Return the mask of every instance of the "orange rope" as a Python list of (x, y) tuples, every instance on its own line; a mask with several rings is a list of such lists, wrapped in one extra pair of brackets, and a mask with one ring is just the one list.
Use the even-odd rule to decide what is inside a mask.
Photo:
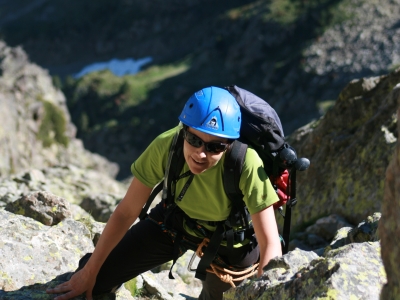
[[(215, 264), (211, 263), (210, 265), (211, 269), (210, 268), (206, 269), (207, 272), (215, 274), (222, 281), (226, 283), (230, 283), (232, 287), (236, 287), (233, 281), (241, 281), (252, 276), (257, 273), (259, 264), (255, 264), (252, 266), (241, 271), (233, 271), (226, 268), (223, 268)], [(210, 241), (208, 238), (204, 238), (202, 242), (199, 245), (196, 251), (196, 255), (201, 258), (204, 254), (202, 250), (203, 247), (207, 247)], [(240, 276), (242, 277), (235, 277)]]
[(201, 258), (204, 254), (202, 251), (203, 246), (204, 247), (207, 247), (210, 241), (210, 239), (206, 238), (204, 238), (202, 242), (199, 245), (196, 251), (196, 255)]

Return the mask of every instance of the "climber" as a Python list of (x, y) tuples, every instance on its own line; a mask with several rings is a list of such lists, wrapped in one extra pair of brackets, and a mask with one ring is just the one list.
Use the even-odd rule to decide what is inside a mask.
[[(217, 253), (211, 255), (212, 266), (217, 266), (234, 270), (240, 270), (259, 263), (258, 276), (262, 274), (263, 267), (273, 258), (281, 255), (281, 246), (273, 206), (279, 200), (276, 193), (262, 167), (262, 162), (255, 150), (248, 148), (240, 179), (240, 188), (244, 196), (243, 200), (250, 214), (253, 231), (253, 235), (235, 235), (233, 247), (228, 247), (228, 226), (225, 220), (230, 216), (231, 204), (224, 190), (222, 179), (224, 158), (232, 142), (240, 136), (241, 114), (240, 109), (234, 97), (225, 89), (214, 87), (207, 87), (193, 94), (186, 103), (179, 117), (179, 125), (159, 135), (132, 165), (131, 170), (134, 176), (125, 196), (109, 219), (93, 253), (87, 254), (80, 260), (78, 268), (69, 280), (46, 292), (52, 294), (59, 294), (55, 300), (70, 299), (84, 293), (89, 300), (95, 295), (114, 291), (125, 282), (166, 262), (176, 259), (189, 249), (196, 251), (199, 247), (207, 254), (207, 248), (217, 248)], [(198, 299), (222, 299), (223, 292), (231, 288), (232, 284), (221, 280), (221, 276), (208, 270), (206, 274), (199, 274), (203, 287)], [(164, 181), (163, 199), (147, 216), (132, 226), (140, 214), (154, 187)], [(173, 178), (169, 168), (174, 168), (175, 164), (171, 162), (171, 148), (176, 142), (180, 147), (184, 165)], [(206, 237), (213, 242), (213, 237), (220, 229), (223, 237), (221, 244), (202, 248)]]

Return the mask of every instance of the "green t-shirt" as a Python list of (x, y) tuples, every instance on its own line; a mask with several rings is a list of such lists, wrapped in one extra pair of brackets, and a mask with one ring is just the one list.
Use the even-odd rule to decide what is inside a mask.
[[(178, 206), (190, 217), (196, 220), (210, 230), (216, 229), (201, 220), (210, 221), (221, 221), (226, 220), (229, 215), (231, 207), (231, 202), (224, 191), (223, 183), (223, 179), (225, 152), (219, 162), (214, 166), (202, 173), (194, 176), (193, 180), (181, 201), (176, 201)], [(245, 159), (239, 184), (239, 187), (243, 193), (245, 202), (250, 214), (256, 213), (271, 205), (279, 200), (275, 191), (268, 177), (263, 168), (263, 163), (254, 149), (248, 148)], [(153, 187), (158, 183), (163, 180), (168, 158), (169, 151), (174, 135), (182, 127), (178, 126), (168, 131), (163, 133), (157, 137), (131, 166), (131, 170), (134, 176), (144, 184), (149, 187)], [(176, 184), (176, 188), (175, 197), (178, 197), (189, 177), (186, 177), (179, 180)], [(189, 170), (188, 166), (185, 161), (183, 169), (181, 175)], [(186, 228), (190, 234), (196, 235), (194, 232)]]

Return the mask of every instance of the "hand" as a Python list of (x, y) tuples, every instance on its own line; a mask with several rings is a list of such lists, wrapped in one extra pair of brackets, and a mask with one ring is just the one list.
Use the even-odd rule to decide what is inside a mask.
[(62, 294), (62, 295), (55, 297), (54, 300), (63, 300), (70, 299), (74, 297), (78, 296), (86, 292), (86, 300), (92, 300), (92, 291), (96, 281), (96, 275), (92, 275), (87, 271), (83, 268), (77, 272), (71, 277), (69, 281), (63, 283), (53, 288), (46, 290), (46, 293), (51, 294)]
[(275, 177), (271, 176), (271, 178), (270, 179), (273, 185), (276, 190), (278, 197), (281, 200), (274, 204), (274, 208), (276, 209), (285, 204), (288, 200), (289, 196), (289, 192), (287, 189), (289, 177), (289, 173), (288, 170), (284, 170), (279, 176)]

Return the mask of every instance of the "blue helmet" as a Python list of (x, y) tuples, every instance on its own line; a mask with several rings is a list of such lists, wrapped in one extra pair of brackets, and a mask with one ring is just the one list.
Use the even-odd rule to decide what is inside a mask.
[(218, 87), (207, 87), (193, 94), (186, 103), (178, 119), (184, 124), (195, 129), (211, 135), (231, 139), (236, 139), (240, 137), (241, 115), (240, 108), (234, 97), (226, 90)]

